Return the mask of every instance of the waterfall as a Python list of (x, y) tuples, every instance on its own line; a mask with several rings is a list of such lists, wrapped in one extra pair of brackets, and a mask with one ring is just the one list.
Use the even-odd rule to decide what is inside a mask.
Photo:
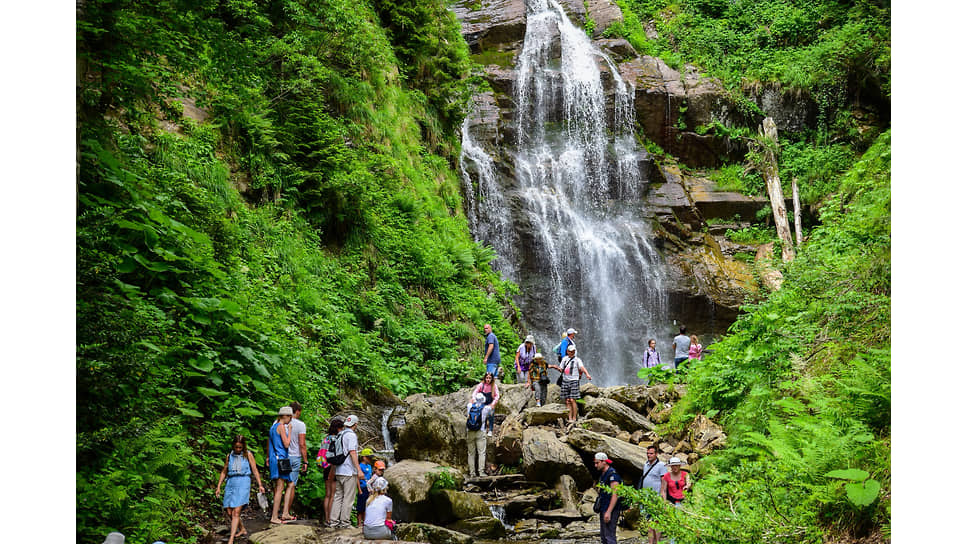
[(390, 407), (385, 409), (381, 417), (381, 430), (384, 443), (384, 449), (378, 452), (385, 460), (387, 467), (394, 465), (394, 449), (389, 430), (389, 420), (394, 410), (394, 407)]
[[(622, 79), (613, 61), (593, 44), (583, 30), (572, 24), (556, 0), (528, 0), (527, 23), (524, 43), (517, 59), (514, 87), (514, 140), (506, 151), (513, 164), (513, 182), (500, 184), (492, 157), (476, 142), (465, 120), (462, 161), (469, 216), (472, 231), (477, 241), (492, 245), (498, 255), (494, 267), (522, 287), (517, 301), (541, 351), (553, 352), (566, 328), (577, 328), (578, 354), (599, 386), (639, 382), (635, 377), (648, 336), (664, 342), (669, 331), (661, 260), (651, 242), (651, 227), (643, 216), (643, 184), (639, 172), (640, 151), (634, 137), (633, 89)], [(476, 193), (471, 171), (477, 174)]]

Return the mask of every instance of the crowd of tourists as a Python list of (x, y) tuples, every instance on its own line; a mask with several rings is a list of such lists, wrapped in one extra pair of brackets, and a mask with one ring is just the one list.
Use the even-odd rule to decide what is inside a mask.
[[(392, 500), (387, 494), (388, 483), (384, 476), (386, 461), (377, 459), (371, 448), (361, 448), (357, 434), (358, 416), (351, 414), (344, 418), (336, 417), (331, 420), (316, 457), (316, 464), (323, 470), (325, 485), (323, 512), (325, 527), (332, 529), (350, 528), (354, 508), (356, 513), (356, 527), (362, 529), (364, 539), (393, 539)], [(297, 401), (280, 408), (268, 431), (265, 462), (273, 487), (270, 524), (282, 524), (297, 520), (291, 513), (299, 477), (309, 469), (305, 424), (299, 419), (303, 408)], [(516, 351), (514, 361), (515, 381), (529, 385), (538, 407), (546, 405), (550, 368), (559, 371), (557, 383), (568, 411), (568, 425), (577, 422), (581, 378), (593, 379), (577, 351), (576, 329), (568, 328), (555, 348), (556, 364), (549, 363), (537, 349), (533, 335), (527, 335)], [(484, 477), (486, 472), (487, 439), (494, 435), (495, 415), (502, 375), (499, 341), (488, 323), (484, 328), (484, 375), (472, 390), (466, 408), (469, 477)], [(249, 504), (253, 476), (257, 485), (260, 507), (269, 508), (259, 468), (242, 435), (234, 437), (216, 486), (216, 497), (220, 496), (224, 482), (223, 506), (229, 523), (229, 544), (248, 534), (240, 515), (242, 508)], [(649, 446), (645, 466), (636, 487), (651, 489), (678, 507), (691, 483), (680, 459), (672, 457), (666, 464), (657, 459), (655, 446)], [(599, 474), (599, 494), (593, 510), (600, 515), (602, 544), (615, 544), (618, 519), (624, 507), (623, 501), (611, 491), (623, 481), (605, 452), (597, 452), (593, 463)], [(703, 349), (696, 336), (686, 336), (686, 327), (680, 327), (680, 334), (673, 339), (675, 357), (669, 368), (674, 370), (702, 356)], [(649, 339), (641, 365), (646, 368), (664, 367), (653, 339)], [(649, 529), (649, 544), (655, 544), (659, 537), (654, 529)]]

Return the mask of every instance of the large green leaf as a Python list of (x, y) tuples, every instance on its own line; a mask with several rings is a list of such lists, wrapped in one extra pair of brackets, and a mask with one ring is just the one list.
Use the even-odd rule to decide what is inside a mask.
[(880, 488), (879, 481), (871, 479), (861, 483), (850, 482), (845, 485), (845, 488), (849, 501), (856, 506), (860, 507), (870, 505), (877, 499)]
[(214, 367), (214, 362), (204, 357), (199, 357), (195, 358), (189, 359), (189, 365), (204, 373), (210, 372)]
[(840, 469), (831, 471), (825, 474), (825, 476), (833, 478), (857, 481), (862, 481), (866, 479), (870, 476), (869, 473), (860, 469), (852, 469)]
[(201, 393), (207, 397), (223, 396), (228, 394), (228, 393), (210, 388), (202, 386), (197, 386), (196, 389)]

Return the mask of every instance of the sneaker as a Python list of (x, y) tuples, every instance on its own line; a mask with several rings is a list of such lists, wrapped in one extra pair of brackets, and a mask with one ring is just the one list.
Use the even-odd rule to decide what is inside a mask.
[(492, 431), (488, 431), (487, 436), (488, 437), (493, 437), (493, 433)]

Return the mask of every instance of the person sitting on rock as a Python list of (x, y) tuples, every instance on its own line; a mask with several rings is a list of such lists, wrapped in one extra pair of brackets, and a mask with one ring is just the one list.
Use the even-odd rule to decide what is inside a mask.
[(391, 528), (394, 524), (391, 518), (392, 512), (392, 499), (387, 495), (388, 481), (382, 477), (376, 476), (371, 485), (370, 495), (365, 505), (365, 520), (363, 524), (363, 538), (369, 540), (394, 540)]
[(528, 386), (534, 393), (537, 406), (539, 407), (546, 404), (548, 383), (550, 382), (548, 375), (548, 364), (541, 353), (537, 353), (532, 362), (528, 374)]
[(466, 440), (468, 451), (468, 464), (470, 477), (481, 477), (485, 474), (486, 444), (486, 438), (484, 434), (484, 422), (492, 408), (487, 405), (484, 393), (477, 392), (474, 396), (474, 400), (467, 405), (466, 415), (468, 419), (467, 424), (467, 436)]
[(493, 436), (494, 420), (494, 413), (497, 401), (500, 396), (499, 388), (498, 384), (494, 378), (494, 374), (488, 371), (472, 392), (471, 404), (473, 403), (478, 393), (484, 394), (486, 405), (490, 407), (490, 411), (486, 421), (487, 431), (487, 437)]

